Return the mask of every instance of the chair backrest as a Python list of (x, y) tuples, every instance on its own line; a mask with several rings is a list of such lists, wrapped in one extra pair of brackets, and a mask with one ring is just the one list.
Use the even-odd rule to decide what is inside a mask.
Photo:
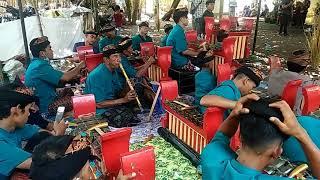
[(308, 115), (313, 112), (314, 112), (320, 108), (320, 86), (316, 85), (309, 85), (311, 86), (307, 86), (302, 89), (304, 100), (304, 105), (302, 110), (302, 114), (304, 115)]
[(244, 19), (243, 29), (247, 31), (250, 31), (250, 33), (253, 29), (254, 21), (254, 19)]
[(121, 154), (121, 170), (122, 168), (124, 174), (130, 174), (134, 172), (136, 173), (136, 175), (135, 179), (142, 180), (154, 180), (155, 178), (155, 156), (154, 149), (152, 146), (149, 146), (133, 151), (127, 153)]
[(80, 60), (83, 61), (85, 60), (85, 55), (92, 54), (94, 54), (93, 47), (94, 46), (80, 46), (78, 47), (77, 48), (77, 52)]
[(225, 63), (231, 63), (233, 59), (234, 54), (234, 50), (236, 39), (235, 37), (228, 37), (224, 39), (223, 42), (222, 46), (225, 60)]
[(203, 121), (203, 127), (205, 131), (207, 134), (207, 139), (209, 143), (218, 130), (218, 129), (222, 123), (224, 118), (224, 111), (226, 111), (222, 108), (216, 107), (210, 107), (209, 109), (208, 107), (204, 114)]
[(161, 81), (160, 84), (161, 88), (161, 92), (162, 102), (165, 102), (165, 100), (169, 100), (171, 101), (178, 97), (178, 84), (176, 80), (171, 80), (169, 81)]
[(170, 79), (169, 78), (169, 74), (168, 76), (169, 69), (171, 65), (171, 56), (172, 46), (166, 46), (164, 47), (158, 47), (157, 50), (157, 62), (162, 71), (161, 79), (166, 80)]
[(212, 35), (214, 27), (215, 20), (214, 17), (204, 17), (205, 25), (206, 41), (206, 42), (210, 43), (212, 40)]
[(115, 131), (110, 132), (106, 133), (101, 136), (101, 149), (103, 160), (105, 164), (105, 166), (108, 170), (108, 173), (110, 173), (112, 177), (117, 177), (117, 175), (121, 167), (121, 163), (120, 160), (121, 154), (129, 152), (129, 142), (132, 131), (132, 129), (130, 128), (123, 128)]
[(140, 43), (141, 52), (141, 56), (146, 56), (150, 57), (155, 55), (155, 47), (153, 42), (143, 42), (145, 43)]
[(231, 21), (229, 17), (223, 17), (220, 21), (220, 29), (227, 31), (230, 31), (231, 27)]
[(198, 40), (197, 37), (197, 31), (193, 30), (190, 30), (185, 32), (186, 39), (188, 43), (196, 42)]
[(74, 118), (76, 118), (76, 119), (82, 116), (88, 116), (95, 115), (96, 111), (96, 105), (95, 98), (93, 94), (86, 94), (88, 95), (73, 96), (72, 98), (73, 108)]
[(103, 53), (98, 53), (100, 54), (93, 54), (85, 55), (85, 63), (88, 70), (90, 72), (103, 62)]
[(287, 84), (284, 88), (282, 94), (282, 100), (286, 101), (289, 105), (291, 108), (292, 109), (294, 108), (296, 97), (298, 89), (301, 85), (302, 84), (302, 80), (300, 79), (296, 80), (293, 80), (288, 82)]
[(217, 84), (219, 84), (224, 81), (226, 80), (230, 80), (232, 78), (232, 74), (231, 65), (229, 63), (226, 63), (222, 64), (218, 64), (217, 75)]

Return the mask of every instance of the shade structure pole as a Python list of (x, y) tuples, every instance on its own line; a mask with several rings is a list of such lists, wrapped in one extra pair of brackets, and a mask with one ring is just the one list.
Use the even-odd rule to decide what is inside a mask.
[(258, 9), (256, 21), (256, 25), (255, 29), (254, 40), (252, 50), (252, 55), (254, 54), (256, 45), (257, 38), (259, 25), (260, 14), (261, 8), (261, 0), (259, 0)]
[(29, 64), (30, 58), (28, 46), (27, 36), (26, 35), (26, 31), (24, 17), (22, 6), (22, 4), (21, 0), (18, 0), (19, 12), (21, 24), (21, 28), (23, 37), (25, 52), (27, 59), (27, 64)]

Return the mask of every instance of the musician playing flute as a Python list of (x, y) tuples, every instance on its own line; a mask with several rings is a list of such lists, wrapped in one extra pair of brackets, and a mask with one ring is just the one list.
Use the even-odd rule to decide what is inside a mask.
[(117, 48), (111, 46), (105, 49), (104, 54), (104, 58), (103, 63), (90, 72), (86, 80), (85, 94), (94, 94), (96, 102), (97, 114), (100, 114), (105, 117), (108, 121), (110, 126), (114, 127), (118, 127), (131, 126), (137, 124), (139, 121), (135, 114), (134, 104), (132, 106), (132, 102), (136, 100), (136, 92), (132, 90), (125, 92), (125, 87), (122, 81), (122, 75), (119, 69), (120, 64), (121, 60), (121, 51)]
[[(133, 51), (133, 45), (132, 41), (129, 37), (125, 37), (120, 43), (118, 47), (121, 52), (121, 63), (123, 66), (128, 76), (131, 80), (140, 99), (144, 100), (148, 104), (142, 103), (145, 105), (150, 105), (152, 102), (154, 98), (155, 94), (152, 90), (152, 89), (151, 85), (149, 81), (145, 76), (147, 72), (149, 67), (155, 62), (155, 58), (153, 57), (148, 57), (145, 63), (142, 65), (136, 68), (130, 63), (128, 58), (132, 57)], [(122, 78), (122, 83), (126, 85), (126, 81), (123, 75)]]
[[(209, 59), (204, 57), (211, 57), (212, 55), (212, 51), (197, 51), (190, 49), (188, 49), (188, 47), (186, 39), (185, 30), (188, 25), (188, 11), (185, 9), (177, 9), (173, 15), (173, 18), (176, 24), (170, 33), (167, 39), (166, 46), (171, 46), (173, 47), (172, 52), (172, 65), (171, 63), (172, 68), (180, 70), (190, 71), (194, 71), (197, 69), (196, 66), (203, 64), (213, 59)], [(203, 56), (203, 59), (198, 57)]]

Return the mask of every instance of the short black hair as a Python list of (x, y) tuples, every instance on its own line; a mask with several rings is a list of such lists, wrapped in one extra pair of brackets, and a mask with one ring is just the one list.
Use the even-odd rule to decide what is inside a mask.
[(224, 30), (219, 30), (217, 33), (217, 41), (220, 42), (224, 42), (222, 41), (230, 35)]
[(20, 105), (20, 108), (23, 110), (27, 105), (37, 101), (36, 100), (35, 97), (27, 95), (10, 90), (2, 89), (4, 90), (0, 90), (0, 120), (5, 118), (9, 117), (11, 112), (11, 108)]
[(306, 68), (308, 66), (301, 65), (297, 63), (291, 61), (287, 61), (287, 66), (289, 71), (299, 73), (303, 72)]
[(164, 30), (167, 35), (170, 31), (171, 29), (172, 31), (173, 27), (171, 24), (167, 24), (164, 26)]
[(179, 23), (180, 19), (183, 17), (188, 17), (188, 11), (184, 8), (180, 9), (178, 9), (174, 12), (173, 17), (173, 19), (176, 24)]
[(114, 11), (116, 11), (120, 10), (120, 6), (118, 5), (117, 4), (114, 8)]
[(214, 3), (215, 5), (215, 0), (210, 0), (206, 1), (206, 6), (210, 4), (210, 3)]
[(289, 137), (281, 132), (279, 128), (268, 119), (272, 116), (277, 116), (282, 122), (283, 120), (282, 114), (278, 109), (269, 107), (269, 104), (275, 101), (271, 99), (261, 99), (258, 101), (254, 101), (246, 104), (245, 107), (248, 107), (250, 111), (249, 114), (244, 114), (239, 117), (240, 127), (240, 134), (242, 143), (250, 148), (260, 151), (266, 149), (267, 146), (277, 141), (283, 142)]

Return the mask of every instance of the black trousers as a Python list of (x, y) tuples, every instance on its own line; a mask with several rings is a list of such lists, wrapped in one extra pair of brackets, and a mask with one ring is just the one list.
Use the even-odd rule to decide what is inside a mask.
[(280, 14), (280, 30), (279, 32), (281, 35), (282, 31), (285, 35), (289, 33), (288, 32), (287, 29), (289, 24), (290, 16), (286, 14), (282, 14), (281, 16)]

